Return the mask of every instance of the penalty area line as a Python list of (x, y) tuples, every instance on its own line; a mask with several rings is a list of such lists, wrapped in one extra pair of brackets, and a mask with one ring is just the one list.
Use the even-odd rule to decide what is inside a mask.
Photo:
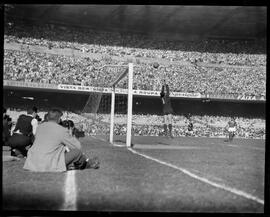
[(65, 200), (63, 205), (61, 209), (62, 210), (74, 210), (74, 211), (78, 208), (76, 207), (77, 199), (77, 194), (75, 178), (75, 170), (71, 170), (66, 172), (66, 180), (64, 188), (64, 200)]
[(178, 167), (174, 165), (157, 159), (144, 154), (140, 153), (136, 151), (131, 148), (128, 148), (128, 150), (135, 154), (139, 155), (146, 158), (159, 163), (170, 167), (182, 172), (187, 175), (195, 179), (210, 185), (215, 187), (232, 193), (245, 198), (248, 199), (255, 201), (260, 204), (264, 205), (264, 200), (240, 190), (227, 186), (223, 184), (219, 184), (209, 180), (207, 178), (201, 177), (183, 168)]

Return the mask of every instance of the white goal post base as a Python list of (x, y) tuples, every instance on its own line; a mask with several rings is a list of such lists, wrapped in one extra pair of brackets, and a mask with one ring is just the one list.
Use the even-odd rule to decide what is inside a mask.
[[(115, 87), (119, 81), (123, 78), (128, 74), (128, 101), (127, 124), (127, 128), (126, 141), (126, 145), (127, 147), (131, 147), (131, 143), (132, 119), (132, 115), (133, 95), (133, 70), (134, 66), (132, 62), (128, 64), (128, 68), (123, 72), (117, 76), (117, 77), (111, 84), (112, 88), (111, 97), (111, 111), (110, 130), (110, 134), (109, 141), (112, 145), (113, 144), (114, 126), (114, 122), (115, 102)], [(109, 67), (127, 67), (127, 66), (122, 66), (112, 65)]]

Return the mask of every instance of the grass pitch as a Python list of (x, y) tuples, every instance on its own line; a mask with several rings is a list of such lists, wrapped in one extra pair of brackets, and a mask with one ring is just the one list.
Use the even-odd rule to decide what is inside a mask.
[[(171, 167), (146, 158), (140, 155), (133, 153), (125, 147), (113, 146), (99, 139), (91, 137), (86, 137), (81, 140), (84, 152), (90, 156), (99, 156), (102, 166), (97, 170), (75, 171), (75, 190), (76, 198), (73, 202), (76, 210), (99, 211), (142, 211), (165, 212), (213, 212), (260, 213), (264, 212), (264, 205), (256, 201), (234, 193), (210, 185)], [(263, 201), (264, 195), (265, 140), (253, 140), (235, 139), (233, 143), (225, 143), (223, 139), (201, 138), (181, 138), (167, 139), (159, 137), (135, 137), (133, 150), (139, 153), (169, 164), (179, 168), (183, 168), (191, 173), (217, 184), (227, 186), (253, 196)], [(3, 162), (3, 210), (60, 210), (66, 198), (65, 187), (68, 173), (33, 173), (22, 169), (24, 160), (10, 162)]]

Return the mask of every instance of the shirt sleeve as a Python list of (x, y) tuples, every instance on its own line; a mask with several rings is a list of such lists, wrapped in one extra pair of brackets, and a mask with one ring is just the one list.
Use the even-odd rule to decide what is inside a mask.
[(36, 133), (36, 131), (38, 124), (38, 122), (34, 117), (31, 122), (33, 135), (37, 134)]
[(79, 140), (75, 137), (70, 135), (67, 130), (66, 132), (65, 130), (64, 136), (62, 142), (65, 145), (69, 148), (72, 149), (81, 149), (81, 144)]

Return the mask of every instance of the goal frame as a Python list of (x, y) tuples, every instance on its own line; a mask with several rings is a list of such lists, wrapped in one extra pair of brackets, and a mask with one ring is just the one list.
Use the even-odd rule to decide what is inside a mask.
[(105, 66), (115, 67), (128, 67), (125, 71), (119, 74), (116, 79), (112, 82), (110, 86), (112, 87), (111, 96), (111, 108), (110, 127), (110, 132), (109, 141), (112, 145), (113, 143), (114, 129), (114, 124), (115, 106), (115, 88), (118, 83), (128, 74), (128, 103), (127, 108), (128, 106), (127, 117), (127, 126), (126, 141), (126, 145), (127, 147), (131, 147), (131, 143), (132, 135), (131, 136), (132, 128), (132, 116), (133, 96), (133, 71), (134, 67), (133, 63), (129, 63), (128, 66), (126, 65), (107, 65)]

